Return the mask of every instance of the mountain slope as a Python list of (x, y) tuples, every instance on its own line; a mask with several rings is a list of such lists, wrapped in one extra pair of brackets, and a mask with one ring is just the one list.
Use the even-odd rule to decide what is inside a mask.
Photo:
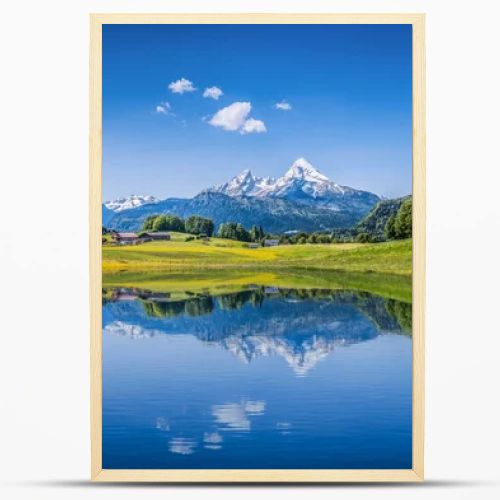
[(106, 227), (111, 220), (114, 216), (116, 212), (114, 212), (105, 206), (105, 204), (102, 204), (102, 225)]
[(343, 210), (335, 210), (322, 206), (314, 206), (296, 203), (283, 199), (266, 199), (247, 197), (232, 197), (218, 193), (204, 192), (192, 199), (168, 199), (153, 205), (147, 205), (131, 210), (126, 210), (115, 215), (109, 223), (109, 227), (118, 230), (138, 230), (147, 216), (154, 214), (174, 214), (184, 218), (193, 215), (200, 215), (212, 219), (217, 227), (221, 223), (232, 221), (241, 223), (249, 229), (252, 225), (262, 225), (266, 231), (278, 233), (296, 229), (306, 231), (313, 231), (328, 230), (335, 227), (349, 227), (356, 223), (364, 214)]
[(385, 239), (385, 227), (389, 218), (397, 213), (403, 202), (412, 196), (407, 196), (400, 198), (379, 201), (367, 215), (357, 224), (355, 229), (360, 233), (364, 232), (368, 233), (376, 239)]

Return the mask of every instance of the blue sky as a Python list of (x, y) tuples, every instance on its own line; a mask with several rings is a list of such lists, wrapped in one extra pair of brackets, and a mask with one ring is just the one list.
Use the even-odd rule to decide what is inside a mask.
[[(103, 30), (103, 200), (131, 194), (150, 194), (160, 197), (191, 197), (204, 188), (221, 183), (249, 167), (256, 176), (281, 176), (295, 159), (303, 157), (336, 182), (389, 197), (411, 193), (411, 25), (104, 25)], [(277, 109), (276, 103), (285, 103), (290, 105), (291, 109)], [(213, 89), (204, 97), (205, 90), (216, 86), (223, 94)]]

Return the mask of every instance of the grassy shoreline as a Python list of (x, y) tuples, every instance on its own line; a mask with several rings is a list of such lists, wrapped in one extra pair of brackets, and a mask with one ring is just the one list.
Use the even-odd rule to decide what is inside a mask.
[(411, 277), (394, 275), (382, 275), (375, 273), (352, 273), (333, 271), (314, 271), (296, 270), (287, 273), (261, 272), (240, 272), (234, 270), (215, 274), (209, 273), (169, 273), (149, 274), (121, 273), (104, 277), (103, 286), (111, 288), (121, 287), (128, 288), (137, 288), (160, 292), (169, 292), (174, 297), (181, 299), (197, 293), (208, 293), (212, 295), (220, 295), (236, 292), (254, 286), (266, 286), (270, 287), (312, 289), (317, 288), (322, 289), (341, 290), (346, 289), (362, 291), (388, 298), (410, 303), (412, 296), (412, 286)]
[(251, 285), (306, 288), (355, 289), (411, 303), (411, 240), (372, 244), (312, 244), (249, 249), (244, 243), (213, 238), (208, 243), (199, 240), (184, 242), (185, 235), (175, 234), (172, 241), (152, 242), (137, 246), (103, 246), (103, 287), (143, 288), (156, 291), (169, 291), (181, 297), (188, 293), (202, 293), (221, 294), (240, 290)]

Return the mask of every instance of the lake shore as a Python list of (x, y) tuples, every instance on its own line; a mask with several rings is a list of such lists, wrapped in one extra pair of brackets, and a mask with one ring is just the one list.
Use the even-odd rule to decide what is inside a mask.
[(172, 241), (148, 243), (136, 246), (103, 246), (103, 287), (134, 287), (158, 291), (169, 291), (177, 294), (210, 292), (217, 294), (240, 290), (252, 285), (290, 287), (344, 289), (356, 289), (411, 303), (411, 240), (372, 244), (290, 245), (266, 248), (251, 249), (241, 242), (212, 238), (208, 243), (200, 240), (184, 242), (186, 235), (175, 234)]

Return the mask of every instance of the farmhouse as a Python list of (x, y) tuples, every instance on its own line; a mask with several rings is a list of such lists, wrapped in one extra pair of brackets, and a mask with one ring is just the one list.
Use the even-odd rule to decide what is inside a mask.
[(112, 239), (116, 242), (122, 244), (133, 243), (138, 240), (138, 236), (136, 233), (132, 232), (113, 232), (112, 235)]
[(265, 247), (269, 247), (278, 246), (279, 244), (279, 240), (277, 239), (267, 239), (265, 240), (264, 241), (264, 245)]
[(171, 235), (167, 232), (148, 232), (144, 234), (144, 237), (147, 238), (154, 240), (165, 240), (167, 241), (171, 239)]
[(256, 243), (249, 243), (248, 246), (248, 248), (252, 249), (256, 249), (260, 247), (260, 244)]

